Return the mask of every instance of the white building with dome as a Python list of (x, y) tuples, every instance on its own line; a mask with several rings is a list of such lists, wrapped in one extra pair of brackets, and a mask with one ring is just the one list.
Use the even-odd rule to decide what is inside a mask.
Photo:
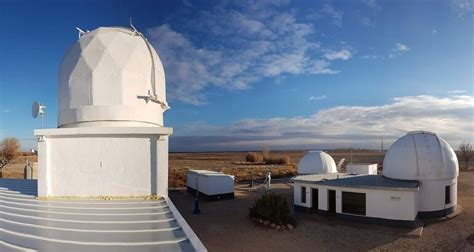
[[(302, 174), (293, 178), (294, 186), (294, 205), (296, 210), (335, 216), (344, 219), (401, 226), (416, 226), (418, 219), (429, 218), (438, 218), (451, 216), (456, 211), (457, 197), (457, 179), (459, 171), (457, 158), (455, 152), (446, 141), (434, 133), (423, 131), (414, 131), (406, 134), (393, 143), (384, 157), (382, 175), (338, 173), (331, 172), (322, 173), (315, 169), (313, 174), (308, 174), (306, 167), (311, 167), (306, 156), (302, 160), (303, 167)], [(315, 158), (313, 167), (319, 167), (320, 163), (319, 159)]]
[(58, 88), (58, 129), (39, 129), (34, 132), (38, 139), (38, 179), (0, 179), (1, 238), (0, 251), (208, 251), (168, 197), (168, 137), (173, 130), (163, 126), (163, 114), (168, 108), (165, 92), (165, 78), (162, 63), (155, 51), (139, 31), (118, 27), (102, 27), (90, 32), (81, 33), (80, 37), (67, 51), (59, 67)]
[(163, 127), (163, 113), (169, 108), (166, 99), (164, 66), (155, 50), (142, 34), (135, 30), (121, 27), (101, 27), (90, 32), (81, 33), (80, 38), (66, 51), (59, 68), (57, 93), (58, 107), (57, 129), (39, 129), (34, 131), (38, 141), (39, 160), (38, 191), (39, 196), (60, 197), (133, 196), (167, 195), (168, 185), (168, 137), (172, 132), (171, 128)]

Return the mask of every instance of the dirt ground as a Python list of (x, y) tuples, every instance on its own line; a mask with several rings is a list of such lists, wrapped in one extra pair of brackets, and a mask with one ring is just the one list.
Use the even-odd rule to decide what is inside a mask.
[[(190, 225), (209, 251), (352, 251), (366, 250), (383, 251), (474, 251), (474, 172), (462, 172), (459, 177), (458, 184), (458, 202), (463, 208), (462, 214), (452, 219), (424, 226), (421, 237), (417, 237), (405, 234), (406, 229), (388, 228), (375, 225), (364, 225), (344, 222), (313, 214), (308, 214), (296, 212), (297, 226), (294, 230), (277, 231), (254, 225), (247, 216), (249, 208), (255, 199), (263, 193), (264, 189), (254, 190), (240, 186), (236, 191), (236, 198), (232, 200), (226, 200), (214, 202), (200, 201), (201, 215), (192, 215), (193, 203), (193, 197), (184, 191), (175, 191), (170, 193), (170, 197)], [(292, 204), (292, 191), (291, 184), (280, 182), (273, 186), (272, 191), (285, 195)]]

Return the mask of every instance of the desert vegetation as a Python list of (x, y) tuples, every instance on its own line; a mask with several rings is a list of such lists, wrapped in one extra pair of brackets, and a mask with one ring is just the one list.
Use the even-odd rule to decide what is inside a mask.
[(249, 210), (249, 217), (257, 224), (258, 224), (274, 228), (278, 230), (287, 228), (292, 229), (295, 224), (295, 219), (290, 213), (289, 205), (287, 200), (284, 196), (272, 193), (265, 193), (263, 196), (256, 200), (253, 205)]
[(468, 171), (470, 162), (474, 157), (474, 152), (471, 144), (469, 143), (464, 142), (460, 144), (458, 148), (457, 154), (461, 168), (462, 168)]
[(257, 164), (276, 165), (286, 165), (290, 164), (290, 157), (288, 156), (270, 156), (268, 152), (268, 154), (261, 154), (254, 152), (249, 152), (246, 156), (245, 158), (246, 162), (251, 163)]

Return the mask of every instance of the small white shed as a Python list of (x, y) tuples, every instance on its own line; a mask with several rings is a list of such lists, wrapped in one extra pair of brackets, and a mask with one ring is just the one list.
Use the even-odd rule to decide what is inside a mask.
[(187, 174), (187, 191), (196, 195), (196, 191), (199, 191), (199, 195), (211, 200), (217, 200), (221, 199), (234, 198), (234, 183), (235, 179), (234, 176), (226, 174), (219, 172), (204, 170), (189, 170)]
[(362, 174), (377, 175), (377, 170), (378, 164), (370, 164), (366, 163), (368, 164), (348, 164), (346, 167), (346, 169), (347, 173), (356, 174)]

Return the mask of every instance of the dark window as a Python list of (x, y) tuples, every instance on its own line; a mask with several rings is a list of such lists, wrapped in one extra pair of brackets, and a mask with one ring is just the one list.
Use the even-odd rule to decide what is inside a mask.
[(301, 187), (301, 201), (302, 203), (306, 203), (306, 187)]
[(328, 210), (329, 214), (336, 214), (336, 191), (334, 190), (328, 190)]
[(360, 215), (366, 215), (366, 197), (365, 193), (343, 192), (342, 193), (342, 212), (345, 213)]
[(451, 203), (450, 190), (450, 186), (446, 186), (445, 189), (445, 204), (449, 204)]
[(318, 194), (318, 189), (316, 188), (312, 188), (312, 209), (317, 210), (318, 208), (318, 203), (319, 199)]

